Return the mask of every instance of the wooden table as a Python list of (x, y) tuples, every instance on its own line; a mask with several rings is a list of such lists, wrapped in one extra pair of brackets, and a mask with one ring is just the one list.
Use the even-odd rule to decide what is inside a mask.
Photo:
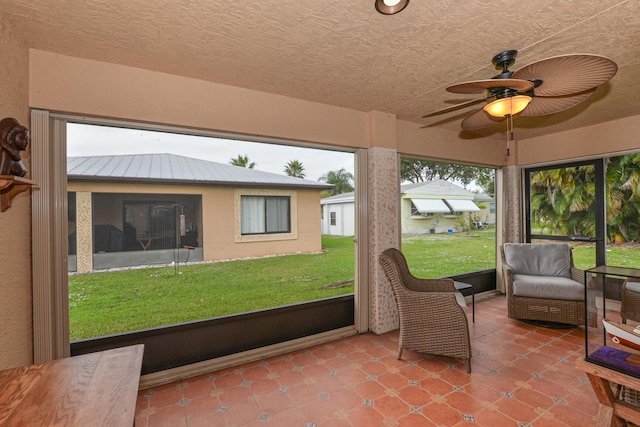
[(62, 359), (40, 364), (0, 371), (0, 425), (24, 426), (133, 426), (144, 345), (136, 345), (126, 347)]
[(622, 373), (587, 361), (583, 359), (579, 359), (576, 363), (576, 367), (586, 373), (591, 383), (593, 389), (600, 403), (596, 421), (596, 427), (627, 427), (626, 420), (640, 426), (640, 406), (635, 406), (619, 399), (614, 393), (611, 386), (621, 385), (634, 390), (640, 390), (640, 379)]

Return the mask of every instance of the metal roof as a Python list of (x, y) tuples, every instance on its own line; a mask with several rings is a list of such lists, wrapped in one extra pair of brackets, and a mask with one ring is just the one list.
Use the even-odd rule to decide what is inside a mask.
[(73, 181), (128, 182), (161, 184), (222, 185), (227, 186), (294, 187), (315, 188), (320, 190), (333, 188), (333, 185), (309, 180), (252, 169), (171, 154), (137, 154), (130, 155), (71, 157), (67, 158), (67, 180)]
[(437, 180), (419, 183), (406, 184), (401, 186), (401, 192), (407, 196), (419, 195), (438, 196), (445, 196), (449, 197), (454, 196), (459, 196), (465, 198), (473, 198), (475, 194), (455, 184), (439, 179), (441, 180)]
[(321, 199), (321, 204), (330, 204), (349, 203), (353, 203), (355, 199), (355, 192), (348, 192), (332, 196)]

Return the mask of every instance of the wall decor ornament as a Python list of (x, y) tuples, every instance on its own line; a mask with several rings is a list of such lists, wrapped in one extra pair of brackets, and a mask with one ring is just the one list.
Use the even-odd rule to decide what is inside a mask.
[(14, 118), (5, 118), (0, 121), (0, 207), (2, 212), (6, 211), (11, 205), (11, 202), (15, 196), (31, 187), (34, 183), (30, 179), (23, 178), (28, 172), (21, 158), (20, 152), (26, 150), (29, 142), (29, 130), (23, 126)]

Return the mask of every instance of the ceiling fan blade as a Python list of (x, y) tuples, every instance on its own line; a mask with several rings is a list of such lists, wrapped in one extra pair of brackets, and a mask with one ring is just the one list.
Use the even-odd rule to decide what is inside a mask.
[(542, 81), (541, 85), (535, 89), (536, 96), (563, 96), (583, 92), (603, 84), (610, 80), (617, 73), (617, 64), (604, 56), (588, 54), (568, 54), (548, 58), (527, 65), (512, 74), (513, 79), (531, 80), (538, 79)]
[(498, 123), (504, 120), (506, 118), (502, 117), (500, 118), (491, 116), (484, 111), (483, 109), (479, 109), (469, 115), (462, 121), (461, 126), (462, 130), (477, 130), (489, 127)]
[(526, 108), (518, 115), (525, 116), (542, 116), (560, 112), (570, 108), (586, 100), (594, 93), (597, 88), (593, 88), (590, 90), (572, 95), (556, 97), (547, 97), (535, 96)]
[(519, 91), (525, 91), (531, 89), (534, 85), (533, 83), (524, 79), (516, 79), (513, 78), (509, 79), (491, 79), (471, 81), (462, 83), (447, 87), (446, 90), (453, 93), (468, 94), (482, 93), (493, 88), (510, 88)]
[(482, 103), (489, 99), (493, 98), (493, 96), (490, 97), (482, 98), (458, 104), (432, 112), (421, 117), (426, 118), (459, 110), (464, 108)]

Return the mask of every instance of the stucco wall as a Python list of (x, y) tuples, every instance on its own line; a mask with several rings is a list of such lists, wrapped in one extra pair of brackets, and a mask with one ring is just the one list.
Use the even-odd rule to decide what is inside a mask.
[[(69, 182), (67, 191), (103, 193), (173, 194), (185, 194), (202, 195), (202, 207), (203, 223), (200, 237), (203, 243), (203, 260), (218, 260), (302, 252), (317, 252), (321, 250), (320, 215), (320, 191), (302, 189), (280, 190), (256, 189), (241, 189), (242, 192), (259, 195), (275, 194), (274, 191), (284, 192), (295, 196), (295, 206), (292, 198), (292, 227), (297, 238), (281, 238), (271, 235), (259, 235), (244, 241), (238, 241), (237, 232), (239, 221), (234, 208), (236, 202), (235, 197), (236, 188), (228, 187), (185, 186), (168, 186), (137, 184), (124, 184)], [(114, 218), (122, 218), (122, 209), (120, 204), (108, 215), (102, 214), (102, 223), (112, 223)]]
[(640, 146), (640, 116), (633, 116), (582, 128), (550, 135), (524, 140), (517, 143), (517, 156), (519, 165), (528, 165), (552, 161), (566, 161), (588, 157), (596, 155), (600, 156), (613, 153), (621, 153), (631, 150), (638, 150)]
[[(30, 229), (31, 213), (29, 192), (23, 192), (16, 197), (7, 211), (0, 213), (0, 228), (2, 235), (0, 250), (0, 262), (2, 273), (0, 281), (0, 370), (32, 363), (32, 338), (31, 283), (31, 242)], [(22, 124), (29, 128), (28, 89), (28, 50), (14, 36), (7, 23), (0, 15), (0, 50), (2, 57), (0, 64), (0, 90), (2, 102), (0, 102), (0, 119), (7, 117), (14, 117)], [(30, 165), (28, 153), (21, 154), (28, 170)]]

